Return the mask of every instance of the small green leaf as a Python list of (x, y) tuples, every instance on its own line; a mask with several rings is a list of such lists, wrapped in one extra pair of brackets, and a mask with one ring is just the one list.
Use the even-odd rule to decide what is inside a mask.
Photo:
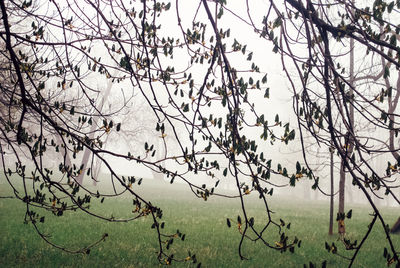
[(269, 98), (270, 94), (269, 96), (269, 89), (268, 87), (265, 91), (264, 98)]
[(220, 19), (222, 17), (223, 13), (223, 9), (221, 6), (217, 15), (217, 18)]
[(296, 171), (298, 174), (301, 170), (301, 166), (299, 162), (297, 160), (296, 165)]
[(189, 105), (187, 104), (185, 104), (183, 108), (183, 112), (188, 112), (189, 110)]
[(325, 247), (328, 252), (330, 252), (331, 247), (329, 245), (326, 241), (325, 243)]
[(281, 26), (282, 22), (282, 20), (279, 16), (274, 22), (273, 24), (273, 28), (275, 28)]
[(390, 39), (390, 43), (392, 46), (396, 46), (397, 44), (397, 39), (396, 35), (393, 34)]
[(265, 74), (262, 79), (262, 83), (265, 84), (267, 81), (267, 74)]
[(390, 73), (389, 68), (388, 66), (385, 66), (384, 73), (384, 77), (385, 79), (389, 77), (390, 77)]
[(252, 216), (249, 220), (249, 225), (252, 226), (254, 225), (254, 219)]
[(247, 61), (251, 61), (252, 60), (253, 52), (251, 52), (248, 54)]
[(351, 209), (347, 212), (346, 216), (349, 220), (352, 216), (352, 209)]

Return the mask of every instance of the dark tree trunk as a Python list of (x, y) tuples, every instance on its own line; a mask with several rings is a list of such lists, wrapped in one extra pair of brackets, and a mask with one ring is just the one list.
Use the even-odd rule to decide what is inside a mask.
[(400, 217), (399, 217), (395, 224), (393, 226), (390, 231), (392, 233), (398, 233), (396, 234), (400, 233)]
[[(345, 144), (346, 150), (345, 159), (342, 159), (341, 164), (340, 172), (339, 191), (339, 209), (338, 214), (344, 215), (345, 190), (345, 183), (346, 179), (345, 168), (345, 161), (350, 158), (353, 151), (354, 146), (353, 139), (353, 135), (355, 135), (354, 124), (354, 108), (353, 103), (354, 99), (350, 98), (349, 107), (350, 113), (349, 124), (349, 128), (347, 133), (348, 137), (346, 138)], [(350, 66), (349, 70), (350, 74), (350, 87), (349, 92), (350, 96), (353, 96), (353, 88), (355, 83), (354, 74), (354, 39), (350, 38)], [(345, 233), (345, 228), (344, 219), (338, 221), (338, 233), (342, 235)], [(351, 192), (351, 187), (347, 190)]]
[(330, 152), (330, 209), (329, 228), (329, 235), (332, 235), (333, 233), (333, 223), (334, 205), (334, 168), (333, 153), (333, 149), (331, 149)]
[[(342, 215), (344, 214), (345, 194), (345, 181), (346, 177), (345, 176), (345, 171), (344, 162), (342, 159), (340, 170), (339, 190), (339, 197), (338, 214)], [(343, 234), (345, 233), (345, 229), (344, 220), (339, 220), (338, 223), (338, 233), (342, 235)]]

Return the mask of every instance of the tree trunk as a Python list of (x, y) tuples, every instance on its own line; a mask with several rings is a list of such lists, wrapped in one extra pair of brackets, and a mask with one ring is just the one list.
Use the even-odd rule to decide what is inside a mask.
[(393, 226), (390, 231), (392, 233), (400, 233), (400, 216), (397, 221)]
[(350, 203), (350, 204), (354, 202), (354, 200), (352, 188), (353, 184), (352, 186), (352, 179), (351, 181), (350, 179), (346, 181), (346, 190), (348, 203)]
[(333, 149), (334, 148), (330, 149), (330, 209), (329, 228), (329, 235), (332, 235), (333, 233), (333, 223), (334, 205), (334, 168)]
[[(97, 127), (98, 122), (103, 109), (104, 104), (109, 95), (110, 95), (111, 91), (113, 85), (112, 80), (108, 80), (107, 87), (99, 105), (97, 108), (97, 110), (99, 114), (93, 118), (91, 128), (90, 127), (89, 139), (93, 139), (94, 138), (94, 134)], [(91, 150), (86, 147), (84, 151), (84, 155), (83, 155), (81, 163), (83, 166), (83, 171), (77, 176), (76, 181), (81, 185), (82, 185), (85, 172), (89, 158), (91, 154)]]
[[(85, 172), (85, 170), (87, 166), (88, 161), (91, 154), (91, 152), (90, 150), (86, 148), (84, 151), (84, 153), (81, 162), (83, 164), (83, 168), (81, 173), (80, 173), (76, 179), (76, 182), (80, 185), (82, 185)], [(94, 137), (90, 137), (91, 139)]]
[[(340, 215), (344, 215), (345, 194), (345, 181), (346, 177), (345, 176), (345, 171), (344, 162), (343, 160), (341, 161), (340, 172), (339, 188), (338, 213)], [(345, 231), (344, 219), (342, 220), (339, 219), (338, 222), (338, 233), (342, 235), (346, 232)]]
[[(62, 168), (66, 171), (64, 172), (70, 172), (67, 170), (70, 170), (72, 165), (72, 162), (69, 154), (68, 153), (68, 149), (65, 147), (61, 147), (64, 149), (64, 153), (63, 155), (64, 159), (63, 159), (62, 163), (64, 167)], [(57, 134), (55, 134), (55, 138), (57, 139), (57, 144), (58, 142), (59, 146), (63, 145), (63, 141), (61, 137)]]
[[(354, 39), (350, 38), (350, 66), (349, 70), (350, 76), (349, 83), (350, 81), (350, 87), (349, 94), (351, 97), (349, 101), (349, 108), (350, 112), (349, 119), (349, 128), (347, 134), (349, 136), (345, 138), (345, 147), (346, 152), (345, 159), (342, 159), (341, 164), (340, 172), (339, 191), (339, 212), (338, 210), (339, 215), (344, 215), (345, 190), (345, 183), (346, 179), (345, 168), (345, 161), (350, 158), (353, 150), (354, 145), (353, 138), (355, 136), (354, 121), (354, 109), (353, 104), (354, 100), (353, 99), (354, 95), (353, 91), (354, 83)], [(345, 229), (344, 218), (338, 221), (338, 233), (342, 235), (345, 233)], [(348, 189), (350, 194), (351, 187)]]
[(102, 164), (101, 160), (98, 158), (96, 158), (94, 167), (92, 172), (93, 180), (93, 184), (95, 187), (100, 180), (99, 179), (99, 177), (100, 173)]

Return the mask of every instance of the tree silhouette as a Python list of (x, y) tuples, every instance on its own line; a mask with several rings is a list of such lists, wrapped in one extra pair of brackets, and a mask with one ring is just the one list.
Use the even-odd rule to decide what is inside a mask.
[[(351, 119), (352, 108), (356, 118), (374, 124), (383, 131), (397, 131), (396, 112), (386, 110), (364, 95), (351, 82), (339, 46), (345, 46), (349, 37), (368, 53), (384, 58), (390, 66), (385, 67), (384, 78), (389, 77), (391, 69), (399, 67), (396, 23), (385, 19), (388, 13), (399, 11), (397, 4), (375, 1), (370, 8), (360, 8), (354, 4), (340, 1), (328, 4), (291, 0), (267, 3), (263, 19), (256, 21), (251, 12), (255, 7), (245, 0), (239, 13), (224, 1), (199, 1), (190, 16), (183, 16), (182, 11), (189, 15), (186, 2), (167, 3), (154, 1), (129, 2), (125, 1), (54, 1), (1, 1), (1, 54), (9, 68), (1, 70), (8, 82), (1, 85), (1, 152), (8, 146), (16, 159), (12, 165), (2, 162), (6, 179), (13, 188), (16, 197), (26, 203), (26, 221), (32, 223), (40, 236), (49, 243), (66, 251), (73, 251), (54, 243), (42, 233), (39, 224), (45, 220), (35, 210), (46, 209), (58, 216), (70, 211), (81, 210), (92, 216), (108, 221), (130, 221), (147, 216), (153, 220), (152, 227), (157, 234), (159, 263), (169, 264), (173, 261), (185, 261), (184, 257), (174, 256), (169, 249), (175, 237), (185, 238), (183, 233), (165, 234), (161, 209), (142, 197), (131, 185), (141, 181), (135, 174), (125, 177), (117, 173), (107, 157), (117, 158), (123, 161), (133, 161), (151, 170), (162, 172), (167, 180), (183, 180), (197, 197), (206, 200), (215, 195), (225, 197), (217, 189), (220, 179), (228, 179), (236, 185), (241, 212), (234, 220), (240, 235), (238, 253), (241, 259), (246, 259), (243, 250), (244, 240), (258, 241), (270, 249), (293, 252), (300, 243), (299, 238), (289, 238), (284, 231), (289, 225), (272, 214), (268, 198), (273, 192), (274, 184), (270, 177), (278, 177), (283, 184), (294, 186), (303, 178), (313, 179), (317, 188), (319, 180), (307, 165), (307, 158), (303, 150), (305, 166), (298, 162), (292, 167), (287, 167), (262, 150), (266, 141), (273, 145), (287, 144), (295, 138), (295, 130), (272, 110), (264, 110), (253, 100), (268, 99), (270, 94), (266, 75), (259, 67), (260, 58), (253, 57), (256, 53), (237, 36), (233, 36), (224, 19), (228, 13), (257, 35), (253, 37), (264, 39), (274, 52), (281, 54), (282, 66), (294, 93), (294, 109), (297, 115), (300, 141), (304, 131), (309, 132), (319, 144), (335, 151), (358, 189), (365, 195), (374, 211), (373, 219), (359, 246), (347, 239), (344, 233), (341, 238), (347, 249), (355, 250), (349, 261), (350, 267), (377, 220), (387, 226), (371, 195), (375, 188), (383, 188), (399, 203), (391, 188), (396, 187), (370, 166), (365, 155), (398, 151), (397, 147), (381, 150), (369, 143), (370, 137), (360, 135)], [(144, 124), (155, 129), (141, 144), (142, 148), (134, 151), (120, 152), (104, 145), (110, 135), (126, 135), (122, 114), (130, 116), (129, 103), (130, 99), (137, 99), (153, 114)], [(96, 213), (89, 209), (90, 198), (117, 198), (124, 193), (131, 196), (135, 208), (133, 217), (121, 219)], [(83, 173), (97, 180), (89, 154), (93, 161), (101, 161), (107, 172), (113, 191), (112, 195), (84, 184)], [(260, 226), (254, 224), (255, 220), (247, 208), (247, 195), (256, 192), (264, 206), (267, 220)], [(385, 228), (391, 254), (386, 254), (387, 262), (398, 261), (398, 255), (391, 239), (389, 229)], [(102, 94), (116, 97), (117, 106), (104, 111)], [(387, 176), (398, 172), (398, 158), (389, 166)], [(351, 213), (339, 212), (337, 221), (344, 226), (345, 217), (351, 218)], [(72, 252), (86, 253), (108, 234), (104, 235), (92, 245)], [(279, 242), (266, 237), (267, 230), (280, 234)], [(111, 85), (106, 92), (99, 92), (98, 83)], [(196, 184), (191, 176), (210, 179)], [(13, 176), (21, 176), (22, 186), (14, 182)], [(162, 154), (158, 152), (161, 142), (164, 146)], [(339, 128), (333, 120), (342, 121)], [(229, 218), (226, 225), (231, 226), (233, 220)], [(269, 53), (260, 53), (261, 57), (268, 57)], [(332, 19), (340, 13), (340, 20)], [(296, 69), (296, 77), (289, 69)]]
[[(396, 174), (399, 159), (391, 156), (398, 148), (387, 148), (375, 143), (383, 133), (397, 132), (398, 126), (394, 118), (398, 118), (398, 112), (384, 107), (376, 103), (378, 99), (367, 96), (364, 85), (358, 85), (354, 83), (358, 75), (352, 71), (352, 66), (343, 61), (349, 51), (353, 51), (351, 42), (354, 42), (354, 47), (358, 52), (354, 56), (362, 59), (363, 69), (372, 68), (367, 59), (378, 57), (388, 61), (383, 70), (384, 78), (389, 77), (395, 66), (399, 68), (397, 39), (398, 31), (396, 17), (388, 16), (393, 12), (397, 12), (398, 6), (395, 2), (378, 1), (368, 4), (356, 4), (351, 1), (326, 3), (286, 0), (283, 6), (271, 0), (271, 12), (265, 20), (265, 26), (261, 31), (261, 35), (275, 43), (275, 50), (281, 52), (284, 69), (295, 93), (295, 109), (298, 116), (301, 138), (304, 130), (310, 132), (314, 137), (316, 143), (327, 148), (331, 145), (341, 160), (344, 169), (350, 176), (355, 187), (363, 192), (375, 212), (368, 231), (358, 247), (344, 236), (345, 225), (344, 221), (347, 215), (340, 209), (337, 218), (342, 239), (347, 249), (355, 249), (355, 253), (350, 260), (350, 265), (352, 265), (359, 250), (368, 236), (377, 219), (383, 226), (393, 255), (384, 254), (389, 263), (399, 259), (389, 235), (389, 231), (379, 210), (371, 197), (378, 190), (382, 188), (399, 203), (398, 196), (392, 191), (398, 184), (398, 180), (389, 180), (388, 176), (392, 175), (393, 170)], [(372, 156), (384, 158), (390, 156), (388, 167), (373, 167), (369, 162)], [(363, 127), (373, 125), (378, 129), (374, 132), (362, 132)], [(393, 87), (391, 82), (383, 90), (381, 101)], [(297, 76), (292, 75), (289, 68), (295, 68)], [(375, 95), (382, 89), (370, 88)], [(387, 170), (386, 175), (381, 175), (383, 168)], [(342, 123), (336, 126), (337, 120)], [(396, 164), (390, 164), (393, 160)]]

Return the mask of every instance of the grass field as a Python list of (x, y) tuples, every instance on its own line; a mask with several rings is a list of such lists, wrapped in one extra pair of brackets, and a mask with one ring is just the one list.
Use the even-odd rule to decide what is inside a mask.
[[(282, 218), (291, 223), (290, 235), (299, 237), (303, 243), (293, 254), (287, 253), (282, 254), (268, 249), (259, 243), (245, 242), (244, 253), (250, 260), (240, 261), (237, 250), (240, 237), (236, 227), (228, 228), (226, 224), (226, 218), (235, 219), (240, 212), (238, 200), (230, 200), (214, 197), (206, 202), (194, 198), (183, 185), (158, 185), (150, 180), (145, 180), (139, 190), (144, 195), (163, 208), (167, 231), (174, 232), (178, 229), (187, 235), (184, 242), (174, 242), (172, 250), (183, 258), (188, 250), (196, 254), (203, 267), (301, 267), (310, 261), (321, 264), (323, 260), (327, 260), (328, 267), (347, 267), (347, 261), (327, 252), (324, 247), (325, 241), (341, 245), (336, 236), (327, 236), (329, 203), (321, 202), (302, 201), (288, 197), (281, 200), (274, 197), (271, 201), (277, 219)], [(77, 248), (87, 245), (98, 239), (106, 232), (110, 236), (90, 251), (90, 255), (72, 255), (53, 248), (40, 239), (30, 224), (24, 224), (24, 204), (14, 199), (0, 199), (0, 267), (159, 267), (155, 253), (157, 249), (156, 234), (151, 227), (151, 219), (141, 219), (128, 223), (111, 223), (92, 218), (80, 212), (68, 213), (61, 217), (47, 216), (45, 223), (40, 225), (43, 231), (52, 235), (52, 241), (68, 247)], [(383, 255), (383, 247), (386, 241), (380, 223), (376, 225), (353, 267), (387, 267)], [(348, 238), (361, 240), (371, 218), (368, 214), (371, 210), (362, 206), (347, 206), (353, 209), (353, 218), (347, 222)], [(95, 209), (107, 215), (122, 216), (130, 214), (132, 209), (132, 201), (126, 197), (113, 200), (106, 200), (100, 207), (98, 200), (94, 202)], [(262, 206), (257, 203), (255, 196), (250, 196), (249, 213), (255, 217), (256, 223), (263, 220)], [(398, 208), (383, 208), (385, 218), (391, 225), (399, 215)], [(10, 190), (8, 185), (0, 181), (0, 196), (10, 195)], [(192, 263), (177, 263), (177, 267), (195, 267)], [(394, 236), (395, 245), (400, 249), (400, 236)], [(278, 240), (277, 233), (270, 233), (272, 241)], [(340, 251), (349, 256), (342, 246), (338, 246)]]

